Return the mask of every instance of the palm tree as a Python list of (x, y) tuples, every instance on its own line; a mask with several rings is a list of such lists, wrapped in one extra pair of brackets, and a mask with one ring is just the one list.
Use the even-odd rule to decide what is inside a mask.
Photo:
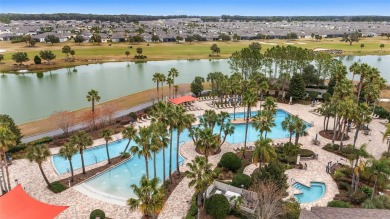
[(179, 149), (180, 139), (180, 135), (184, 130), (186, 128), (190, 128), (191, 126), (196, 120), (195, 116), (192, 114), (185, 114), (185, 111), (183, 107), (182, 106), (178, 106), (176, 112), (178, 117), (182, 119), (177, 120), (176, 128), (177, 130), (177, 141), (176, 160), (176, 170), (180, 176), (179, 161)]
[(146, 177), (149, 178), (148, 160), (151, 158), (151, 152), (150, 148), (151, 144), (152, 128), (151, 126), (147, 127), (141, 127), (139, 130), (139, 135), (134, 138), (135, 142), (139, 145), (137, 146), (132, 146), (130, 150), (133, 155), (137, 154), (139, 158), (140, 157), (143, 156), (145, 160), (146, 173)]
[[(179, 76), (179, 73), (177, 69), (175, 68), (171, 68), (168, 73), (168, 79), (171, 79), (172, 85), (175, 85), (175, 78)], [(168, 80), (167, 81), (168, 83)]]
[(93, 143), (91, 136), (86, 133), (83, 131), (78, 131), (78, 132), (71, 136), (70, 138), (70, 142), (75, 145), (78, 149), (80, 153), (82, 164), (83, 174), (85, 174), (85, 168), (84, 161), (83, 152), (87, 147), (92, 145)]
[(264, 111), (258, 111), (258, 114), (253, 118), (252, 125), (257, 131), (260, 131), (260, 138), (264, 137), (263, 136), (263, 132), (265, 132), (265, 138), (267, 138), (267, 133), (271, 131), (271, 128), (275, 126), (276, 125), (274, 121), (275, 119), (274, 114), (272, 111), (266, 110), (262, 110)]
[(74, 182), (74, 174), (72, 162), (72, 156), (76, 154), (78, 151), (78, 150), (75, 146), (75, 145), (69, 142), (68, 142), (60, 149), (59, 154), (60, 156), (69, 161), (70, 168), (71, 172), (71, 182)]
[(130, 143), (135, 137), (137, 134), (137, 129), (134, 128), (134, 126), (129, 126), (127, 127), (122, 130), (122, 134), (123, 138), (129, 139), (128, 140), (128, 142), (123, 152), (123, 154), (125, 154)]
[[(12, 190), (11, 189), (10, 179), (9, 175), (8, 164), (6, 156), (6, 152), (8, 151), (10, 147), (16, 144), (16, 137), (12, 131), (6, 126), (4, 125), (0, 125), (0, 154), (3, 158), (6, 172), (8, 187), (8, 191)], [(0, 162), (2, 166), (3, 163), (0, 157)]]
[[(367, 152), (366, 147), (367, 149), (367, 144), (362, 144), (359, 149), (356, 149), (352, 150), (352, 155), (351, 153), (348, 157), (349, 160), (351, 160), (351, 164), (352, 168), (356, 169), (358, 166), (360, 158), (368, 158), (372, 156)], [(358, 173), (357, 175), (354, 171), (353, 173), (352, 180), (352, 185), (350, 186), (355, 186), (353, 185), (356, 184), (355, 176), (357, 179)], [(358, 186), (356, 185), (355, 185), (356, 187)]]
[(112, 138), (111, 135), (113, 134), (112, 130), (108, 129), (103, 129), (100, 134), (101, 137), (104, 138), (106, 147), (106, 151), (108, 160), (108, 164), (112, 164), (111, 163), (108, 147), (108, 142), (113, 139)]
[(277, 106), (274, 101), (274, 98), (270, 97), (266, 97), (265, 102), (264, 101), (263, 106), (264, 110), (267, 110), (273, 112), (275, 114), (277, 111)]
[(291, 143), (293, 133), (295, 129), (295, 124), (293, 116), (290, 114), (288, 114), (288, 115), (281, 124), (282, 124), (282, 128), (284, 131), (288, 131), (290, 133), (289, 136), (289, 143)]
[(92, 108), (93, 124), (93, 128), (97, 127), (95, 125), (95, 102), (99, 102), (101, 98), (98, 93), (99, 92), (93, 89), (91, 89), (88, 93), (86, 97), (88, 102), (91, 102), (92, 104)]
[(133, 183), (130, 187), (133, 189), (133, 193), (137, 196), (138, 199), (131, 198), (126, 202), (129, 206), (131, 211), (139, 210), (143, 214), (144, 218), (153, 218), (153, 216), (159, 213), (163, 209), (165, 196), (162, 190), (158, 188), (159, 182), (159, 178), (154, 178), (150, 180), (145, 175), (141, 178), (139, 187)]
[(390, 175), (390, 160), (388, 159), (383, 159), (377, 160), (373, 159), (370, 161), (371, 165), (369, 167), (368, 165), (368, 170), (371, 176), (375, 176), (374, 189), (373, 193), (372, 194), (371, 199), (373, 198), (376, 191), (376, 187), (378, 180), (388, 180), (388, 178)]
[(293, 116), (295, 131), (294, 129), (295, 133), (295, 143), (297, 146), (299, 139), (300, 135), (306, 135), (306, 131), (305, 131), (307, 127), (303, 120), (301, 119), (297, 116)]
[(251, 107), (256, 105), (258, 99), (257, 98), (256, 92), (252, 89), (250, 89), (245, 92), (243, 98), (243, 102), (247, 107), (246, 124), (245, 131), (245, 135), (244, 146), (246, 149), (247, 141), (248, 127), (249, 123), (249, 119)]
[(168, 95), (170, 99), (171, 97), (171, 88), (174, 81), (172, 80), (174, 79), (168, 76), (166, 80), (167, 83), (169, 88), (169, 94)]
[(157, 122), (158, 123), (152, 123), (151, 126), (152, 130), (151, 143), (151, 147), (150, 149), (153, 154), (154, 178), (155, 176), (156, 178), (156, 154), (159, 150), (164, 149), (167, 147), (169, 139), (168, 138), (168, 133), (166, 128), (165, 125), (162, 124)]
[(163, 79), (165, 79), (162, 77), (166, 77), (161, 73), (155, 72), (157, 73), (153, 74), (153, 79), (152, 77), (153, 82), (157, 83), (156, 84), (157, 94), (157, 99), (159, 102), (159, 91), (160, 83), (164, 81)]
[(37, 163), (44, 179), (48, 186), (49, 187), (50, 187), (50, 183), (47, 178), (44, 172), (42, 167), (42, 163), (47, 160), (47, 158), (52, 154), (46, 145), (33, 145), (28, 148), (27, 157), (30, 162), (34, 161), (35, 162)]
[(260, 172), (261, 167), (261, 163), (264, 162), (266, 163), (276, 158), (277, 156), (274, 147), (272, 147), (271, 142), (272, 144), (272, 140), (268, 138), (262, 139), (261, 137), (261, 139), (255, 142), (255, 149), (253, 153), (253, 162), (258, 162), (260, 163), (259, 170)]
[[(386, 126), (386, 130), (383, 134), (383, 139), (382, 139), (383, 141), (389, 137), (390, 133), (390, 124), (387, 124)], [(387, 152), (389, 155), (390, 149), (390, 143), (388, 143), (388, 148)]]
[(202, 201), (203, 193), (205, 192), (209, 185), (213, 183), (213, 172), (211, 169), (212, 165), (209, 163), (207, 161), (204, 157), (198, 156), (196, 156), (194, 160), (191, 161), (191, 163), (187, 163), (187, 165), (189, 169), (185, 173), (186, 177), (190, 179), (191, 180), (188, 185), (190, 187), (194, 187), (197, 194), (198, 214), (198, 219), (200, 219), (200, 214), (202, 205)]

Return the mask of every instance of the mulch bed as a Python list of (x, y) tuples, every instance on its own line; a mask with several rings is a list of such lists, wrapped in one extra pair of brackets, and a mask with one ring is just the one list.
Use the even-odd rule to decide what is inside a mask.
[(183, 179), (185, 176), (186, 175), (182, 172), (181, 172), (180, 176), (176, 170), (173, 174), (172, 172), (172, 182), (168, 184), (169, 186), (165, 188), (166, 193), (165, 194), (165, 201), (167, 200), (177, 186)]
[[(220, 147), (219, 149), (218, 147), (217, 151), (211, 151), (209, 152), (209, 156), (215, 155), (220, 153), (221, 151)], [(197, 148), (195, 148), (195, 151), (199, 154), (204, 155), (204, 153), (203, 153)]]
[[(111, 160), (111, 164), (108, 164), (108, 163), (102, 166), (86, 171), (86, 174), (81, 173), (79, 174), (74, 175), (74, 182), (70, 184), (72, 186), (82, 182), (89, 179), (90, 178), (95, 176), (100, 173), (101, 173), (111, 167), (118, 164), (119, 163), (127, 160), (130, 158), (123, 158), (119, 156), (120, 157), (112, 158)], [(68, 187), (68, 183), (71, 178), (72, 177), (70, 177), (63, 179), (59, 180), (59, 182), (67, 187)]]
[[(323, 130), (319, 132), (320, 136), (321, 136), (327, 139), (332, 140), (333, 138), (333, 130)], [(344, 134), (344, 141), (348, 140), (351, 138), (346, 134)], [(337, 141), (341, 141), (341, 133), (340, 136), (336, 136), (335, 140)]]

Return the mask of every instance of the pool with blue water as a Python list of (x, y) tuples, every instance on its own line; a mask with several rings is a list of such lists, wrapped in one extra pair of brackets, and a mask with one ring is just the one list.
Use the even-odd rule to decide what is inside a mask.
[(324, 183), (318, 182), (312, 182), (310, 183), (310, 187), (308, 187), (298, 182), (292, 185), (293, 188), (297, 188), (296, 189), (301, 191), (302, 192), (298, 194), (294, 194), (295, 197), (299, 204), (300, 203), (307, 203), (315, 201), (319, 199), (325, 194), (326, 190), (326, 186)]
[[(136, 155), (126, 162), (84, 183), (99, 191), (120, 197), (128, 198), (134, 196), (130, 187), (131, 184), (138, 184), (140, 179), (146, 172), (145, 161), (143, 157), (139, 158)], [(85, 166), (93, 165), (98, 162), (105, 161), (107, 157), (105, 145), (102, 145), (84, 150), (84, 160)], [(275, 117), (275, 122), (276, 126), (272, 128), (270, 133), (266, 134), (268, 138), (285, 138), (289, 137), (289, 133), (283, 130), (281, 126), (282, 122), (289, 113), (282, 110), (278, 110)], [(235, 130), (234, 134), (227, 137), (226, 141), (233, 144), (239, 143), (243, 143), (245, 138), (245, 124), (234, 124)], [(110, 157), (114, 157), (119, 156), (129, 142), (125, 139), (109, 143)], [(56, 171), (60, 174), (68, 172), (70, 168), (67, 160), (57, 155), (53, 155), (52, 159)], [(163, 179), (162, 167), (163, 159), (162, 150), (156, 155), (157, 177)], [(249, 123), (248, 132), (248, 142), (253, 142), (259, 139), (259, 132), (254, 129)], [(173, 154), (172, 169), (176, 170), (176, 158), (175, 154), (178, 149), (176, 144), (178, 132), (174, 131), (173, 136)], [(179, 146), (186, 142), (191, 140), (188, 130), (184, 130), (180, 136)], [(81, 161), (80, 154), (76, 154), (72, 158), (73, 169), (81, 168)], [(150, 178), (154, 176), (153, 167), (153, 158), (148, 161), (149, 174)], [(169, 162), (169, 150), (165, 150), (166, 171), (168, 174)], [(245, 113), (236, 113), (236, 118), (243, 118)], [(179, 155), (179, 163), (183, 162), (184, 158)], [(131, 141), (130, 147), (135, 145), (134, 141)], [(258, 112), (252, 112), (251, 115), (254, 116)], [(231, 119), (233, 119), (233, 114), (230, 114)], [(219, 127), (215, 127), (216, 133)], [(307, 124), (308, 128), (311, 125)]]

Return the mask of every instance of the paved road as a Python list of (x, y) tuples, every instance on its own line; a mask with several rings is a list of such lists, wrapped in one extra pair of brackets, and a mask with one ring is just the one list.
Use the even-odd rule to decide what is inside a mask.
[[(51, 137), (63, 134), (63, 131), (60, 129), (56, 129), (58, 130), (55, 130), (39, 134), (31, 136), (27, 136), (23, 138), (22, 137), (22, 142), (27, 143), (41, 138), (47, 136)], [(117, 118), (122, 116), (127, 115), (131, 112), (136, 112), (151, 106), (153, 105), (153, 101), (151, 101), (133, 107), (128, 109), (122, 110), (116, 113), (114, 117)], [(78, 130), (83, 128), (87, 125), (80, 124), (76, 124), (78, 125), (75, 125), (70, 128), (70, 131)]]

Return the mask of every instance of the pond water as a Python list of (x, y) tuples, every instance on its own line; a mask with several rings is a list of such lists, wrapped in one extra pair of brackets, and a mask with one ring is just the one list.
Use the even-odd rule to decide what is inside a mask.
[[(228, 60), (212, 60), (204, 59), (202, 60), (190, 60), (152, 61), (145, 63), (132, 63), (122, 62), (98, 64), (93, 64), (76, 67), (77, 72), (73, 72), (73, 68), (56, 70), (42, 74), (21, 74), (17, 75), (5, 74), (0, 76), (0, 113), (9, 115), (14, 119), (17, 124), (23, 123), (47, 117), (55, 111), (64, 110), (73, 110), (85, 107), (90, 106), (90, 103), (86, 101), (86, 94), (91, 89), (98, 89), (102, 102), (156, 87), (152, 80), (152, 76), (155, 72), (159, 72), (167, 74), (171, 67), (177, 68), (180, 74), (176, 80), (175, 84), (191, 83), (195, 76), (199, 76), (206, 77), (208, 73), (218, 71), (222, 72), (226, 74), (230, 74)], [(389, 72), (390, 66), (390, 55), (385, 56), (347, 56), (339, 58), (348, 66), (353, 62), (358, 61), (365, 62), (379, 69), (382, 73), (383, 77), (390, 81), (390, 76)]]

